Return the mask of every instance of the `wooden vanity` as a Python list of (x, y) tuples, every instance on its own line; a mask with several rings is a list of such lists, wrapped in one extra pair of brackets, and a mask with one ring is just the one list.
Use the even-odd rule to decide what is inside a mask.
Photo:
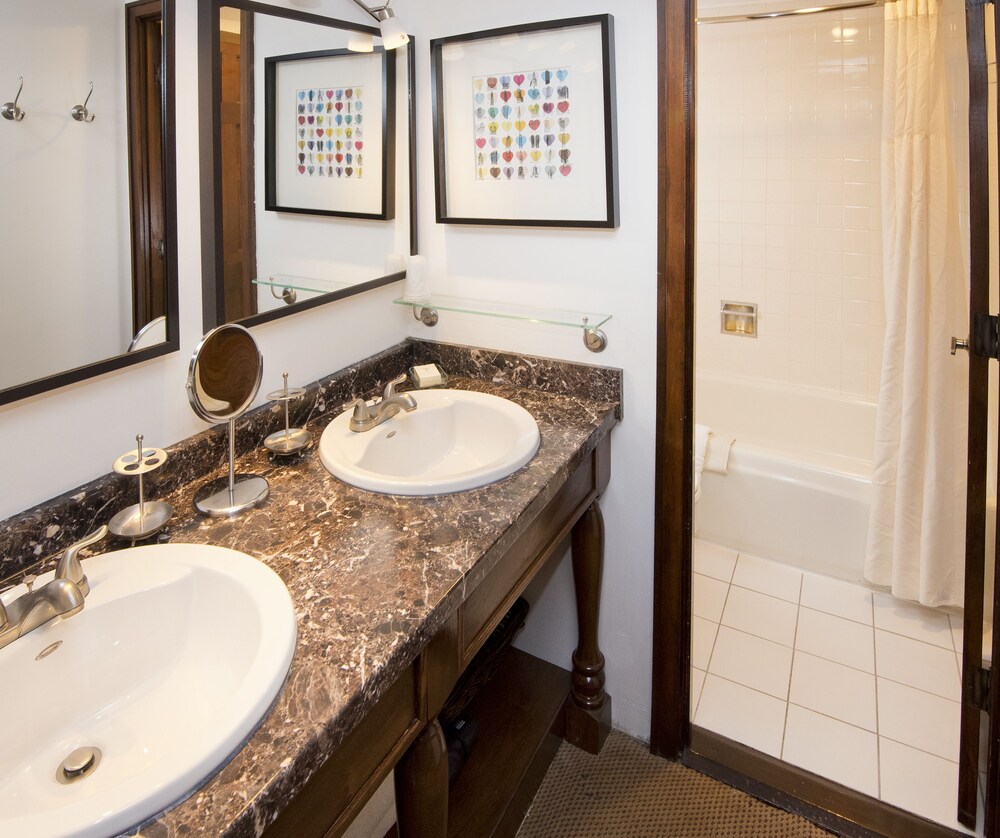
[[(176, 513), (160, 540), (216, 544), (249, 553), (272, 568), (287, 586), (298, 621), (295, 653), (285, 685), (260, 727), (212, 778), (137, 833), (148, 838), (340, 835), (393, 770), (401, 836), (477, 836), (514, 833), (559, 745), (564, 739), (596, 753), (609, 730), (611, 701), (604, 689), (604, 661), (597, 640), (604, 539), (599, 499), (610, 481), (610, 431), (621, 419), (621, 371), (410, 339), (311, 385), (291, 420), (318, 435), (352, 396), (379, 393), (386, 382), (416, 363), (438, 362), (450, 372), (450, 386), (496, 394), (518, 403), (536, 419), (542, 443), (529, 464), (497, 483), (460, 493), (425, 498), (380, 495), (353, 488), (329, 475), (314, 450), (294, 462), (271, 461), (259, 442), (284, 423), (281, 409), (267, 404), (240, 419), (238, 470), (266, 477), (272, 490), (267, 502), (235, 519), (211, 519), (195, 515), (192, 500), (199, 487), (227, 470), (225, 435), (212, 429), (170, 447), (168, 463), (147, 483), (147, 497), (169, 501)], [(439, 712), (461, 676), (512, 604), (546, 563), (561, 556), (568, 541), (572, 548), (578, 627), (576, 650), (562, 669), (512, 648), (470, 704), (480, 736), (451, 790)], [(12, 567), (9, 557), (53, 556), (133, 500), (134, 486), (112, 473), (0, 524), (0, 573), (8, 582), (45, 569), (48, 558)], [(95, 548), (100, 553), (117, 546), (106, 541)]]
[[(604, 690), (604, 661), (597, 639), (604, 543), (603, 520), (598, 501), (610, 478), (610, 436), (605, 436), (484, 579), (472, 590), (444, 626), (374, 706), (265, 834), (298, 838), (340, 835), (394, 766), (399, 836), (424, 836), (514, 834), (561, 738), (597, 754), (610, 730), (611, 698)], [(514, 719), (499, 711), (484, 730), (474, 752), (480, 761), (490, 761), (488, 771), (477, 771), (474, 761), (463, 768), (463, 775), (488, 782), (479, 788), (467, 781), (449, 795), (447, 758), (444, 736), (437, 717), (456, 681), (518, 596), (569, 535), (571, 542), (578, 617), (578, 644), (572, 660), (571, 674), (517, 651), (487, 686), (489, 702), (525, 711)]]

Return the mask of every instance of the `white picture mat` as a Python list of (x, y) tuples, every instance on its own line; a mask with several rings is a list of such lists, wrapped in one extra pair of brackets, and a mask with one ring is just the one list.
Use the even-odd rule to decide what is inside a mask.
[[(441, 49), (445, 185), (448, 216), (456, 218), (537, 219), (604, 221), (608, 218), (605, 128), (605, 87), (601, 24), (596, 23), (583, 26), (508, 35), (493, 39), (445, 44)], [(573, 170), (570, 177), (481, 181), (476, 180), (474, 96), (473, 79), (478, 76), (539, 70), (568, 67), (571, 105), (569, 112)]]
[[(384, 92), (382, 81), (382, 53), (371, 53), (281, 61), (275, 65), (275, 203), (282, 207), (376, 214), (382, 213), (384, 136), (382, 126)], [(297, 170), (297, 91), (305, 89), (361, 87), (363, 91), (363, 178), (309, 177), (300, 175)]]

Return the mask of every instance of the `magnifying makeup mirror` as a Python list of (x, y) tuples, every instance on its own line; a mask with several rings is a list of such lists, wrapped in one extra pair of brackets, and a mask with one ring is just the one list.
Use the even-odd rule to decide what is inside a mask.
[(195, 494), (194, 505), (199, 513), (212, 517), (234, 517), (258, 505), (268, 498), (269, 488), (266, 479), (255, 475), (235, 474), (235, 422), (250, 406), (259, 389), (263, 370), (262, 357), (253, 337), (245, 328), (235, 324), (226, 324), (209, 331), (197, 346), (189, 366), (187, 389), (190, 403), (195, 413), (205, 421), (216, 424), (228, 422), (229, 456), (229, 478), (220, 478), (201, 487)]

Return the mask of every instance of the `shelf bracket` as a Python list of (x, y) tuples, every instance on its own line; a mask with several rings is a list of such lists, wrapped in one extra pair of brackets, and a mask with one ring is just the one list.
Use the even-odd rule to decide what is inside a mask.
[(606, 334), (603, 330), (591, 328), (584, 328), (583, 335), (584, 344), (588, 350), (595, 353), (599, 353), (604, 351), (608, 344), (608, 339)]
[(439, 318), (437, 310), (428, 307), (417, 305), (411, 307), (415, 319), (421, 322), (426, 326), (431, 327), (437, 325)]

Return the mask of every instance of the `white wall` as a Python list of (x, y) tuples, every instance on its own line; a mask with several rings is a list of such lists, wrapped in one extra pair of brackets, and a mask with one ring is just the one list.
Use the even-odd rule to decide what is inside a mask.
[[(131, 258), (129, 241), (124, 12), (122, 0), (53, 0), (44, 4), (10, 3), (4, 7), (0, 56), (0, 103), (14, 100), (21, 75), (25, 86), (18, 103), (27, 116), (20, 122), (0, 120), (0, 172), (4, 172), (0, 202), (0, 250), (2, 254), (3, 298), (0, 313), (0, 389), (76, 366), (122, 353), (131, 337)], [(95, 90), (87, 106), (96, 119), (91, 123), (74, 122), (69, 111), (86, 100), (91, 80)]]
[[(656, 291), (656, 43), (654, 3), (645, 0), (641, 15), (634, 0), (552, 0), (541, 13), (536, 3), (514, 0), (502, 5), (395, 0), (393, 7), (418, 40), (418, 157), (420, 248), (427, 255), (430, 288), (480, 298), (611, 312), (608, 349), (599, 356), (586, 351), (578, 331), (442, 312), (440, 324), (431, 330), (414, 321), (408, 310), (389, 304), (399, 289), (392, 287), (253, 329), (265, 358), (264, 392), (278, 384), (282, 370), (290, 371), (292, 383), (305, 383), (398, 341), (407, 334), (625, 368), (625, 422), (613, 432), (613, 478), (602, 504), (608, 533), (600, 631), (616, 727), (648, 737), (650, 700), (655, 388), (654, 366)], [(617, 56), (621, 225), (616, 231), (545, 230), (434, 225), (428, 38), (526, 22), (606, 12), (615, 14)], [(0, 517), (8, 516), (102, 474), (141, 430), (152, 445), (168, 445), (204, 428), (187, 405), (184, 390), (187, 359), (201, 334), (195, 0), (178, 0), (178, 101), (179, 259), (181, 352), (0, 409), (0, 439), (6, 440), (0, 490)], [(565, 667), (575, 644), (575, 613), (568, 562), (563, 562), (543, 591), (520, 645)], [(325, 0), (315, 11), (361, 21), (346, 0)], [(29, 433), (40, 445), (22, 444)]]
[[(607, 661), (607, 688), (612, 695), (615, 726), (648, 738), (651, 679), (652, 574), (655, 394), (657, 101), (655, 7), (652, 0), (553, 0), (542, 7), (527, 0), (511, 0), (503, 4), (425, 2), (398, 7), (397, 14), (424, 42), (418, 50), (418, 155), (420, 250), (428, 259), (428, 283), (432, 291), (539, 306), (610, 312), (614, 316), (606, 328), (610, 347), (599, 356), (586, 351), (578, 331), (442, 312), (439, 324), (431, 330), (411, 320), (412, 335), (619, 367), (625, 369), (625, 421), (613, 432), (612, 479), (603, 503), (607, 537), (600, 642)], [(427, 39), (521, 23), (611, 12), (615, 16), (621, 211), (621, 226), (613, 232), (434, 225), (434, 195)], [(576, 639), (570, 563), (564, 560), (542, 592), (518, 646), (566, 667)]]

